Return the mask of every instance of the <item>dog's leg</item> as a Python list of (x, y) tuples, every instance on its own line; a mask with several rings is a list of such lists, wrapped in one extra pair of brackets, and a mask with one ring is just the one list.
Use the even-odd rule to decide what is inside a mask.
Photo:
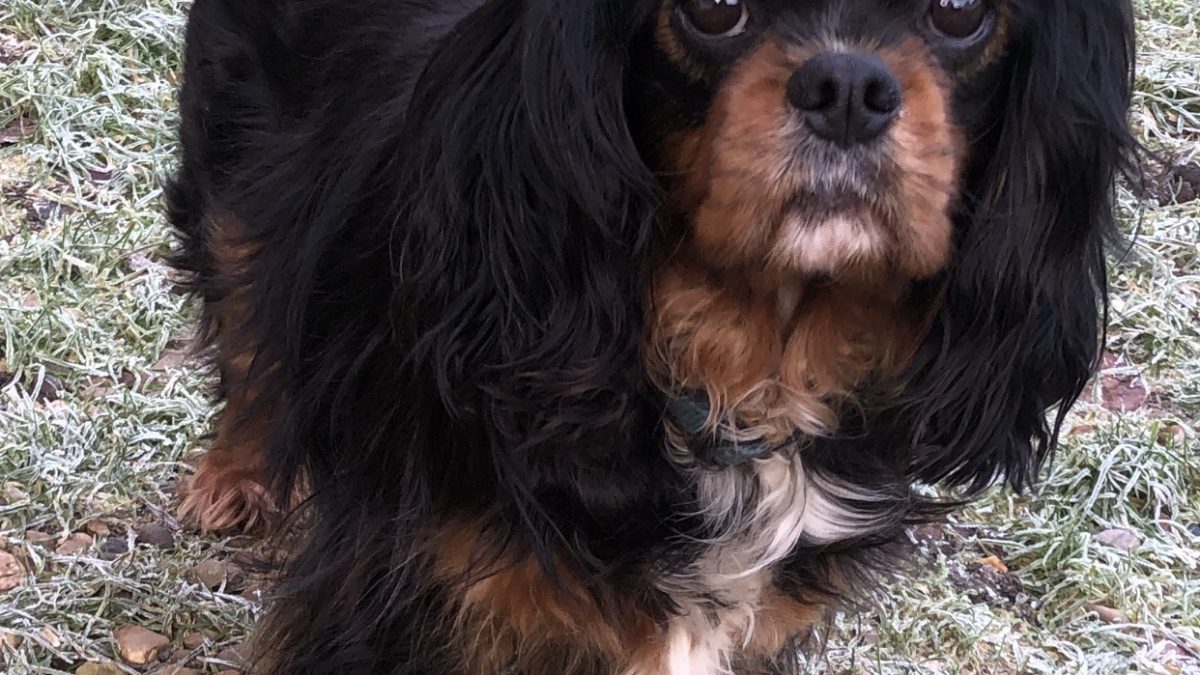
[(241, 393), (228, 398), (226, 407), (221, 413), (213, 443), (202, 459), (198, 468), (185, 487), (179, 513), (181, 521), (205, 531), (224, 531), (264, 526), (269, 528), (278, 524), (283, 509), (274, 497), (266, 457), (270, 419), (263, 419), (277, 407), (270, 405), (252, 405), (254, 396)]
[(278, 504), (269, 456), (287, 400), (279, 381), (279, 364), (268, 355), (264, 345), (263, 330), (256, 321), (257, 309), (265, 300), (255, 283), (261, 250), (238, 219), (225, 217), (207, 219), (202, 252), (208, 262), (199, 284), (204, 304), (204, 322), (213, 360), (220, 377), (219, 397), (226, 403), (219, 416), (212, 444), (185, 488), (179, 512), (181, 521), (206, 531), (223, 531), (277, 525), (287, 504)]

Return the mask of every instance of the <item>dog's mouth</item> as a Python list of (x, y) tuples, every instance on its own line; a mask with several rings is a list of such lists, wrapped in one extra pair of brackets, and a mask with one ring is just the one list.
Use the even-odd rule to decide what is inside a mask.
[[(881, 209), (866, 198), (869, 189), (828, 191), (819, 189), (800, 191), (787, 201), (779, 215), (766, 258), (767, 265), (778, 270), (832, 276), (888, 266), (895, 258), (899, 246), (894, 225)], [(882, 193), (888, 189), (880, 184), (876, 189)]]
[(799, 191), (786, 202), (784, 208), (785, 214), (793, 214), (817, 217), (824, 215), (831, 216), (859, 210), (867, 205), (866, 194), (871, 190), (869, 186), (859, 187), (843, 187), (831, 190), (815, 187)]

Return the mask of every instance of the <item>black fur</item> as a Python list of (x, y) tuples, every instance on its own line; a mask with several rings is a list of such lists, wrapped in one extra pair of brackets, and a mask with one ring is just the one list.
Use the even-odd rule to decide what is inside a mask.
[[(1079, 395), (1100, 358), (1107, 307), (1105, 245), (1115, 240), (1111, 195), (1117, 173), (1131, 166), (1133, 143), (1127, 124), (1135, 57), (1130, 6), (1117, 0), (1078, 2), (1023, 0), (1012, 7), (1015, 39), (1002, 65), (994, 122), (975, 139), (955, 258), (943, 289), (945, 304), (922, 351), (911, 367), (902, 420), (918, 450), (911, 465), (916, 477), (925, 482), (967, 486), (973, 494), (1003, 475), (1014, 488), (1028, 487), (1055, 442), (1063, 416)], [(1045, 415), (1050, 408), (1058, 411), (1051, 423)]]
[[(630, 127), (628, 78), (637, 67), (634, 45), (658, 3), (632, 0), (196, 0), (189, 25), (182, 107), (183, 164), (169, 194), (171, 217), (183, 242), (177, 260), (203, 301), (208, 339), (248, 344), (256, 354), (249, 378), (281, 403), (266, 442), (276, 490), (283, 500), (300, 482), (310, 489), (311, 526), (290, 563), (257, 645), (268, 673), (455, 673), (443, 615), (450, 600), (431, 579), (428, 538), (459, 521), (486, 522), (489, 548), (536, 556), (551, 575), (559, 563), (577, 570), (601, 608), (633, 596), (660, 619), (674, 608), (652, 583), (654, 570), (688, 563), (689, 488), (661, 451), (661, 402), (643, 374), (642, 266), (656, 226), (661, 190), (634, 140), (648, 132)], [(946, 302), (908, 375), (865, 409), (857, 437), (814, 441), (813, 462), (830, 473), (861, 479), (869, 467), (888, 466), (897, 525), (931, 511), (907, 491), (914, 480), (980, 490), (1002, 475), (1018, 488), (1029, 484), (1098, 358), (1105, 301), (1105, 243), (1112, 234), (1111, 185), (1133, 147), (1126, 125), (1133, 51), (1127, 0), (1019, 0), (1012, 5), (1014, 39), (972, 150), (952, 270), (925, 290)], [(784, 575), (799, 596), (821, 589), (831, 566), (880, 542), (873, 539), (819, 552), (799, 550)], [(252, 267), (234, 272), (216, 267), (210, 253), (211, 222), (235, 217), (256, 254)], [(251, 288), (251, 311), (243, 326), (217, 326), (220, 307), (242, 288)], [(543, 672), (565, 673), (567, 658)]]

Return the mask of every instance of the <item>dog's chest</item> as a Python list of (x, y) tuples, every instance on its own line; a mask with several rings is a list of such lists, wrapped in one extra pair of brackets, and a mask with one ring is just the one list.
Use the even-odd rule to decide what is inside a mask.
[(661, 586), (678, 604), (681, 613), (670, 621), (662, 654), (652, 669), (631, 671), (628, 675), (722, 675), (731, 672), (732, 659), (754, 641), (759, 617), (773, 585), (775, 568), (804, 540), (822, 543), (848, 537), (865, 524), (833, 496), (837, 491), (818, 483), (804, 471), (798, 454), (780, 453), (744, 466), (716, 471), (689, 469), (696, 483), (700, 510), (715, 533), (705, 543), (706, 548), (689, 570), (662, 578)]

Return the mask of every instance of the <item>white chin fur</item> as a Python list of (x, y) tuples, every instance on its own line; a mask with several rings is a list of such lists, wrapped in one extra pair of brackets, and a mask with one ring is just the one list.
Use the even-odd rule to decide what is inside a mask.
[(886, 234), (882, 228), (857, 214), (840, 213), (821, 220), (813, 220), (809, 217), (798, 215), (787, 216), (782, 225), (778, 247), (773, 255), (776, 262), (786, 267), (812, 273), (832, 274), (850, 265), (875, 262), (886, 258), (888, 242)]

